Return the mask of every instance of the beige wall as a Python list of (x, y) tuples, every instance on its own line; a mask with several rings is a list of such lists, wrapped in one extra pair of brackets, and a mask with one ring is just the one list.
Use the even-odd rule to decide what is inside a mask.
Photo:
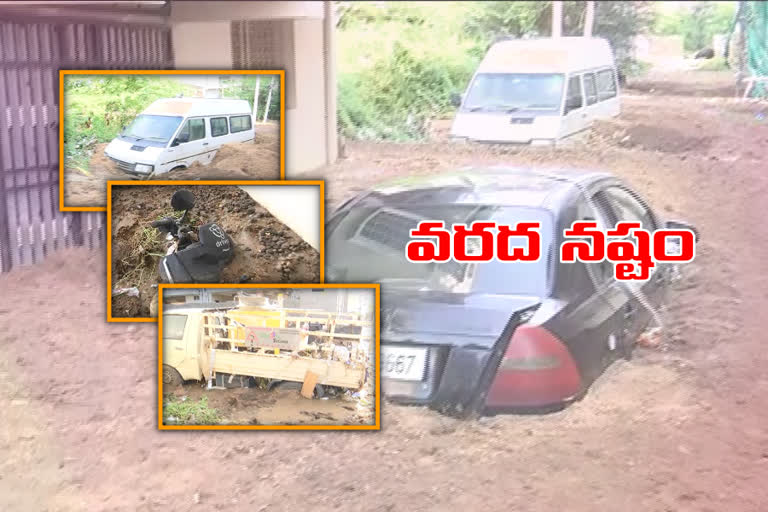
[(283, 18), (300, 18), (304, 17), (323, 18), (323, 1), (257, 1), (251, 0), (249, 1), (173, 1), (171, 8), (171, 20), (176, 21), (199, 21), (203, 19), (214, 21), (254, 19)]
[(323, 86), (324, 76), (322, 50), (323, 37), (321, 20), (307, 19), (296, 21), (295, 33), (296, 37), (296, 76), (294, 82), (296, 89), (296, 109), (286, 110), (286, 175), (299, 173), (323, 166), (326, 162), (325, 91)]
[[(285, 126), (286, 138), (286, 175), (290, 177), (322, 166), (336, 158), (336, 143), (335, 128), (327, 129), (329, 122), (326, 116), (326, 105), (330, 101), (326, 94), (323, 17), (323, 2), (224, 2), (216, 2), (214, 9), (211, 2), (172, 2), (170, 18), (176, 67), (191, 69), (232, 69), (233, 63), (231, 44), (230, 20), (289, 18), (296, 20), (295, 32), (296, 68), (294, 82), (296, 89), (296, 108), (286, 110)], [(335, 91), (331, 99), (332, 120), (335, 120)], [(335, 89), (335, 74), (333, 74), (333, 92)]]
[(180, 69), (232, 69), (230, 23), (225, 21), (219, 22), (185, 22), (172, 24), (172, 38), (175, 66)]

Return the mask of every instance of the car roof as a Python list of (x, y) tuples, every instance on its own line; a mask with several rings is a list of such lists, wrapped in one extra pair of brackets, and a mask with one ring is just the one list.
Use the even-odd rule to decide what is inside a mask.
[(155, 101), (141, 113), (151, 115), (185, 116), (189, 117), (200, 116), (250, 114), (250, 109), (249, 104), (246, 100), (232, 99), (185, 98), (162, 98)]
[[(406, 202), (415, 195), (419, 195), (419, 202), (423, 204), (444, 204), (448, 203), (485, 204), (542, 208), (556, 211), (583, 187), (588, 187), (598, 181), (615, 178), (610, 173), (579, 169), (547, 168), (549, 169), (497, 166), (493, 167), (470, 167), (452, 173), (401, 178), (375, 186), (371, 191), (379, 195), (390, 196), (396, 201), (399, 196)], [(465, 193), (456, 194), (456, 188), (467, 189)]]

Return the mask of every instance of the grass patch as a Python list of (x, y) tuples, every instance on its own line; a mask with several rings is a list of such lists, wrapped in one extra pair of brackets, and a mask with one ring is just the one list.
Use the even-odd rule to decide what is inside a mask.
[(213, 425), (218, 424), (221, 420), (217, 410), (210, 408), (207, 401), (207, 397), (203, 397), (197, 402), (186, 400), (180, 400), (172, 396), (167, 396), (164, 401), (163, 408), (163, 420), (164, 424), (200, 425)]

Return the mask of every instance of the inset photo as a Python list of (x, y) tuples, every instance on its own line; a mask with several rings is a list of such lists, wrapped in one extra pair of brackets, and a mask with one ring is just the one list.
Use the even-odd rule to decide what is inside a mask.
[(295, 286), (265, 285), (202, 287), (191, 285), (161, 285), (161, 308), (159, 322), (159, 422), (159, 429), (325, 429), (378, 430), (380, 426), (379, 374), (376, 370), (379, 347), (378, 334), (379, 284), (304, 284)]
[(152, 321), (158, 316), (158, 284), (197, 283), (318, 283), (323, 281), (323, 181), (238, 182), (168, 181), (148, 183), (122, 181), (108, 183), (109, 199), (107, 217), (108, 248), (108, 321)]
[(60, 75), (60, 92), (63, 99), (60, 114), (60, 208), (64, 211), (105, 211), (107, 180), (278, 180), (284, 178), (283, 71), (185, 71), (181, 70), (113, 71), (77, 71), (61, 70)]

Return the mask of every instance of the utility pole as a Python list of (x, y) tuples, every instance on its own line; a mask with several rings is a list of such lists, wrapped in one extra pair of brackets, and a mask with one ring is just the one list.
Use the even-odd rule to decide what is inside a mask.
[(553, 0), (552, 3), (552, 27), (551, 38), (560, 38), (562, 34), (563, 6), (563, 2), (560, 0)]
[(253, 104), (253, 118), (255, 122), (257, 120), (258, 106), (259, 101), (260, 81), (260, 75), (257, 75), (255, 87), (254, 97)]
[(586, 1), (586, 9), (584, 26), (584, 30), (583, 37), (592, 37), (594, 23), (595, 9), (595, 1)]
[(266, 101), (265, 110), (263, 120), (263, 122), (266, 122), (269, 111), (271, 100), (273, 89), (274, 89), (275, 77), (273, 76), (269, 86), (268, 93)]

